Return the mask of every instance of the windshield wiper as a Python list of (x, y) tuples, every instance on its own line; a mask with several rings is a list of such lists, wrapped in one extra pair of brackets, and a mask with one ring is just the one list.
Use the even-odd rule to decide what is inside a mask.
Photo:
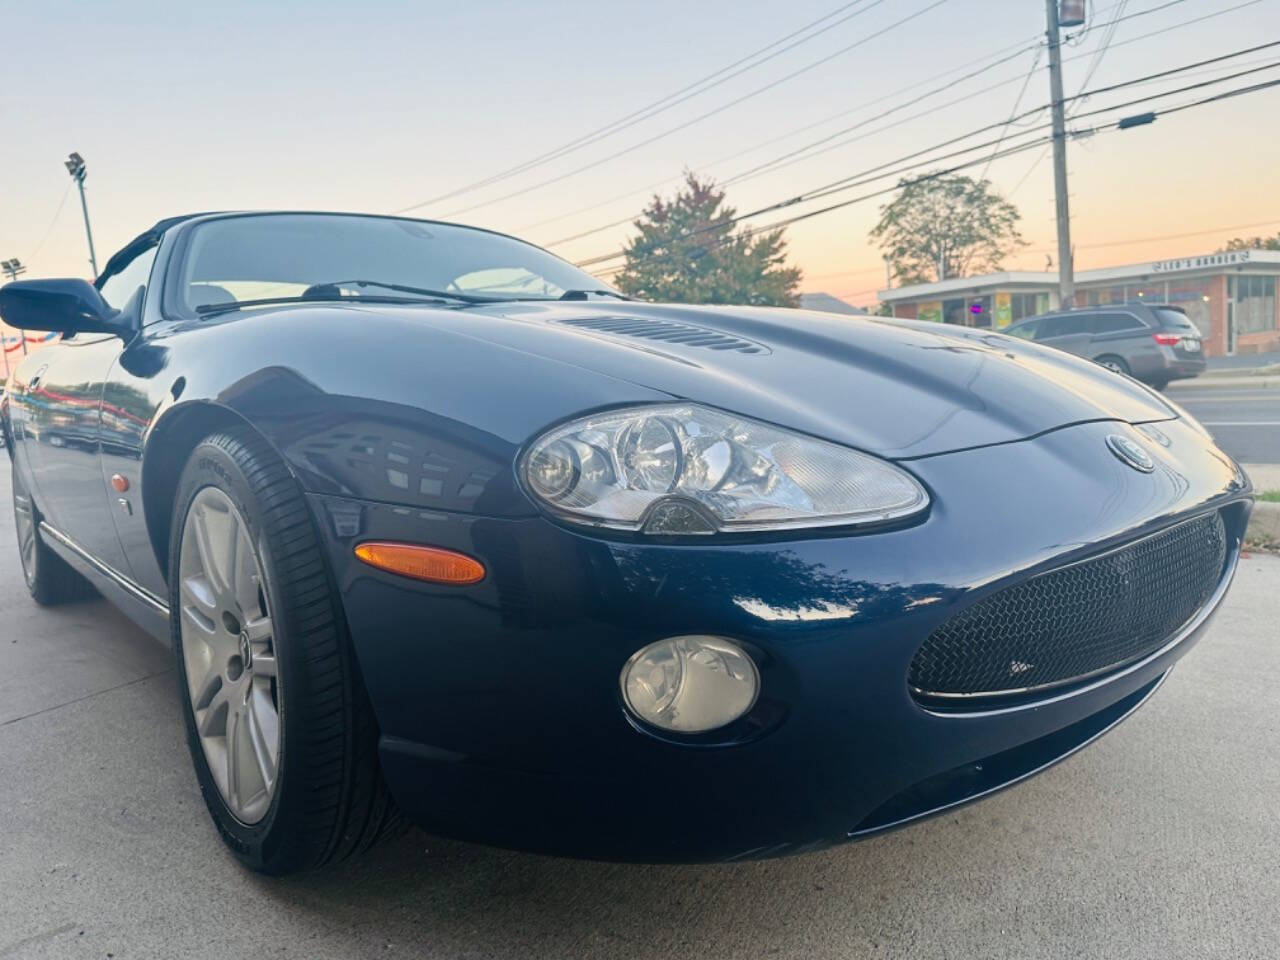
[(195, 307), (195, 312), (201, 316), (209, 316), (220, 313), (233, 312), (242, 308), (249, 307), (290, 304), (343, 302), (351, 304), (368, 303), (400, 304), (413, 303), (428, 303), (433, 302), (418, 297), (356, 296), (331, 295), (327, 294), (313, 295), (306, 296), (301, 295), (282, 297), (241, 300), (210, 304), (202, 304)]
[(347, 286), (364, 287), (368, 286), (400, 292), (416, 294), (428, 297), (452, 300), (464, 303), (475, 304), (501, 302), (499, 298), (472, 295), (459, 292), (451, 292), (372, 280), (357, 279), (347, 280), (322, 285), (338, 287)]

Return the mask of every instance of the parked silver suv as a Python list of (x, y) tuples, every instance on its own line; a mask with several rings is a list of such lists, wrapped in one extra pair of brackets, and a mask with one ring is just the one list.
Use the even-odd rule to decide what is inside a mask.
[(1117, 372), (1130, 375), (1162, 390), (1171, 380), (1196, 377), (1206, 369), (1201, 333), (1181, 308), (1169, 305), (1137, 303), (1100, 306), (1042, 315), (1022, 321), (1007, 328), (1008, 334), (1052, 346), (1090, 359)]

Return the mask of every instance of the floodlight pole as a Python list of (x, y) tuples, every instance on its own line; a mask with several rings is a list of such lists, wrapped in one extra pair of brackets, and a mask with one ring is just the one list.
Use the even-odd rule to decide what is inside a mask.
[(79, 192), (85, 224), (89, 250), (89, 256), (94, 278), (98, 276), (98, 271), (92, 237), (84, 185), (86, 173), (86, 166), (82, 157), (77, 153), (73, 152), (65, 163), (72, 177), (76, 180)]

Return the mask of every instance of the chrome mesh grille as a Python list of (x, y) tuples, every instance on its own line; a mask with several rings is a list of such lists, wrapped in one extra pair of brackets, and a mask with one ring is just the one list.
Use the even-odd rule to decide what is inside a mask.
[(935, 630), (917, 652), (909, 668), (908, 681), (915, 697), (924, 700), (995, 696), (1072, 683), (1137, 660), (1158, 650), (1207, 602), (1223, 574), (1228, 541), (1222, 517), (1217, 513), (1190, 520), (1111, 552), (1033, 577), (995, 593), (952, 617)]

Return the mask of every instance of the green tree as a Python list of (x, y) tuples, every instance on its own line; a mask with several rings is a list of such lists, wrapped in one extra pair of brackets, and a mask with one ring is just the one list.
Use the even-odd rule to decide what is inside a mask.
[(948, 176), (928, 175), (900, 181), (898, 197), (881, 209), (881, 218), (870, 234), (889, 260), (895, 281), (904, 285), (966, 276), (1000, 269), (1004, 258), (1027, 244), (1017, 229), (1020, 215), (1016, 207), (994, 191), (990, 182), (959, 175)]
[(1273, 237), (1265, 237), (1257, 236), (1246, 238), (1236, 238), (1229, 241), (1223, 250), (1229, 251), (1258, 249), (1265, 250), (1280, 250), (1280, 231)]
[(786, 245), (782, 230), (752, 236), (743, 231), (735, 232), (735, 209), (724, 204), (725, 192), (686, 170), (684, 188), (670, 201), (656, 195), (634, 225), (639, 234), (627, 243), (625, 265), (613, 281), (620, 291), (639, 298), (668, 302), (795, 306), (799, 303), (798, 286), (803, 272), (786, 265)]

